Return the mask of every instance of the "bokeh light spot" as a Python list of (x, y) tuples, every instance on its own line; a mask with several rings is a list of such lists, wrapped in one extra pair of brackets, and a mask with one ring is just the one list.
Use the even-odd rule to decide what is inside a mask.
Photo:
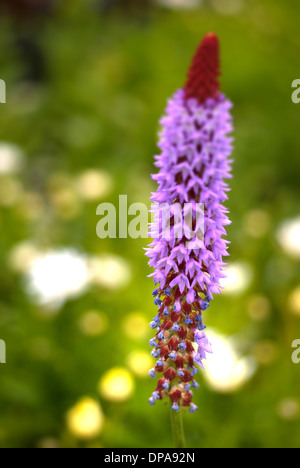
[(241, 0), (211, 0), (211, 3), (215, 10), (219, 13), (225, 15), (234, 15), (239, 14), (243, 7), (243, 1)]
[(98, 200), (106, 196), (111, 192), (112, 186), (112, 181), (111, 177), (107, 172), (98, 170), (87, 170), (78, 176), (76, 183), (76, 187), (79, 194), (83, 199), (90, 201)]
[(248, 263), (244, 262), (237, 262), (231, 264), (227, 267), (225, 271), (226, 277), (220, 281), (221, 284), (224, 289), (224, 294), (241, 294), (246, 290), (250, 283), (253, 275), (252, 268)]
[(294, 314), (300, 316), (300, 287), (299, 285), (296, 289), (291, 292), (288, 299), (288, 303), (290, 311)]
[(248, 313), (252, 320), (258, 321), (262, 321), (267, 319), (270, 317), (272, 308), (269, 300), (267, 297), (260, 295), (255, 295), (251, 297), (250, 297), (248, 301), (247, 308)]
[(133, 312), (126, 316), (123, 320), (123, 327), (125, 334), (131, 338), (136, 339), (142, 339), (149, 334), (149, 320), (147, 320), (145, 316), (138, 312)]
[(0, 142), (0, 174), (12, 174), (18, 172), (23, 168), (24, 162), (24, 156), (23, 152), (21, 148), (14, 144), (9, 143), (5, 142)]
[(244, 228), (247, 234), (255, 238), (261, 238), (265, 236), (268, 232), (270, 228), (271, 222), (270, 217), (268, 213), (262, 210), (253, 210), (248, 212), (244, 220)]
[(84, 397), (72, 408), (71, 408), (67, 414), (67, 426), (70, 432), (75, 436), (79, 438), (86, 439), (94, 438), (100, 433), (103, 426), (104, 420), (102, 409), (97, 401), (89, 397)]
[(130, 398), (133, 394), (135, 385), (134, 380), (130, 372), (126, 368), (120, 367), (114, 367), (105, 373), (100, 380), (98, 387), (99, 392), (105, 399), (113, 401), (124, 401)]
[(107, 316), (101, 312), (95, 310), (91, 310), (84, 313), (79, 320), (78, 324), (80, 329), (82, 333), (88, 336), (97, 336), (102, 334), (106, 332), (109, 324)]
[(32, 243), (28, 241), (26, 241), (19, 244), (15, 245), (12, 249), (9, 254), (8, 261), (10, 268), (15, 271), (21, 273), (25, 272), (31, 267), (32, 263), (39, 255), (39, 251), (37, 247)]
[(255, 345), (253, 351), (255, 357), (258, 363), (262, 365), (268, 365), (272, 364), (275, 360), (278, 354), (276, 343), (271, 341), (272, 340), (262, 340)]
[(202, 4), (202, 0), (155, 0), (157, 4), (158, 4), (164, 7), (167, 7), (171, 9), (190, 9), (195, 8), (201, 5)]
[(299, 403), (296, 399), (292, 398), (286, 398), (279, 403), (277, 409), (277, 413), (280, 418), (289, 421), (298, 420), (300, 416), (300, 407)]
[(127, 362), (128, 366), (133, 373), (140, 377), (148, 377), (149, 370), (155, 365), (155, 361), (148, 352), (147, 352), (143, 350), (139, 350), (132, 352), (127, 358)]
[(223, 393), (228, 393), (236, 391), (239, 389), (252, 377), (256, 370), (257, 366), (253, 357), (240, 357), (237, 353), (232, 339), (226, 337), (217, 332), (210, 330), (208, 334), (208, 338), (212, 345), (213, 354), (207, 355), (207, 361), (204, 375), (210, 387), (214, 390)]
[(23, 188), (21, 182), (15, 177), (10, 176), (6, 176), (1, 178), (0, 185), (0, 205), (7, 207), (13, 206), (20, 201), (23, 194)]
[(125, 286), (130, 282), (131, 278), (131, 270), (126, 260), (118, 256), (109, 254), (103, 254), (91, 259), (88, 264), (91, 278), (91, 281), (96, 284), (107, 288), (113, 290), (121, 288)]
[(85, 291), (88, 284), (88, 273), (85, 258), (75, 251), (65, 249), (58, 251), (49, 251), (33, 259), (32, 263), (28, 272), (27, 277), (28, 281), (27, 286), (28, 291), (40, 304), (51, 306), (58, 307), (68, 298), (76, 297)]
[(277, 232), (277, 239), (279, 243), (285, 252), (297, 258), (300, 258), (300, 217), (289, 220), (284, 221), (279, 228)]

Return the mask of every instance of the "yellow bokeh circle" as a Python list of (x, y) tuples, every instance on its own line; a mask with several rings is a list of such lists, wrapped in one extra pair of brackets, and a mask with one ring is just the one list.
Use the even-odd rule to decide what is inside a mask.
[(99, 403), (95, 400), (89, 397), (83, 397), (75, 406), (68, 411), (66, 419), (67, 419), (67, 426), (70, 432), (74, 435), (79, 438), (86, 439), (90, 439), (96, 437), (100, 433), (103, 426), (104, 421), (104, 417)]
[(124, 401), (129, 398), (130, 398), (134, 391), (134, 380), (130, 372), (125, 368), (120, 367), (116, 367), (107, 371), (102, 377), (99, 382), (98, 388), (100, 395), (101, 395), (108, 400), (115, 401)]

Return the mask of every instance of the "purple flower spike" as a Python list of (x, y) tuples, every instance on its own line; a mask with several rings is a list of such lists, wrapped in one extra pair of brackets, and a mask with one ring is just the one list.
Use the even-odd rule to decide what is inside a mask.
[(224, 203), (227, 199), (228, 186), (224, 180), (231, 178), (231, 165), (232, 139), (228, 135), (233, 130), (230, 112), (232, 105), (220, 91), (219, 42), (217, 36), (211, 33), (204, 38), (197, 51), (188, 74), (188, 79), (183, 89), (178, 90), (168, 102), (166, 114), (161, 121), (162, 128), (159, 145), (162, 153), (156, 157), (156, 165), (160, 171), (152, 177), (158, 184), (157, 192), (152, 195), (154, 221), (149, 229), (153, 241), (145, 253), (149, 258), (149, 265), (155, 270), (151, 275), (158, 287), (159, 292), (155, 302), (160, 307), (158, 317), (161, 321), (159, 330), (153, 340), (160, 340), (164, 335), (164, 341), (160, 350), (160, 359), (153, 371), (161, 375), (155, 393), (161, 399), (169, 397), (174, 411), (187, 407), (191, 413), (198, 409), (192, 402), (193, 393), (189, 389), (200, 387), (193, 377), (197, 373), (196, 364), (202, 367), (207, 354), (213, 351), (204, 331), (205, 327), (202, 321), (202, 313), (209, 308), (213, 295), (221, 293), (220, 279), (225, 277), (223, 257), (227, 256), (227, 241), (222, 238), (226, 233), (225, 226), (230, 224)]

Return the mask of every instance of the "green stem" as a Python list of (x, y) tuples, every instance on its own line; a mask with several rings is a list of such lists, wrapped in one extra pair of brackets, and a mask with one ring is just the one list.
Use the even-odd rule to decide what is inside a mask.
[(182, 415), (182, 411), (176, 412), (171, 409), (171, 424), (173, 437), (175, 448), (185, 448), (185, 439), (183, 425)]

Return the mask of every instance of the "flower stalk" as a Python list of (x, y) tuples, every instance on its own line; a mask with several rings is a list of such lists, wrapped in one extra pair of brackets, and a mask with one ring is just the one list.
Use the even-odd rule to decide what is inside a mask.
[(174, 448), (186, 448), (186, 444), (185, 439), (183, 424), (182, 416), (182, 412), (178, 412), (174, 411), (171, 408), (171, 423), (172, 433), (174, 444)]

